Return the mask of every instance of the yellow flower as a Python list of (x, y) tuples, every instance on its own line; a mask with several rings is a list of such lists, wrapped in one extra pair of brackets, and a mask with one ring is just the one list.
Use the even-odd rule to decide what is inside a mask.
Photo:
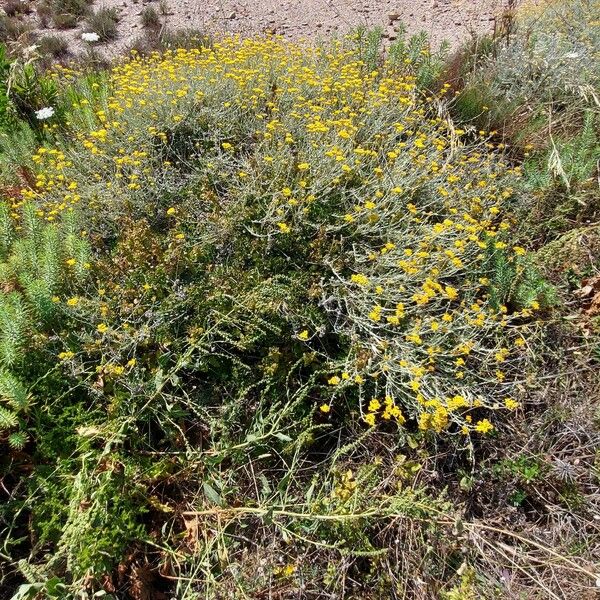
[(307, 331), (306, 329), (304, 330), (298, 334), (298, 338), (303, 341), (305, 341), (308, 339), (309, 335), (308, 329)]
[(382, 307), (378, 305), (375, 305), (372, 310), (368, 315), (370, 319), (377, 322), (381, 320), (381, 313)]
[(127, 366), (129, 367), (133, 367), (135, 366), (137, 361), (136, 360), (134, 357), (127, 362)]
[(371, 413), (364, 415), (363, 419), (369, 426), (373, 427), (375, 424), (376, 418), (374, 413)]
[(77, 306), (78, 302), (79, 304), (79, 300), (77, 297), (73, 297), (67, 300), (67, 305), (72, 307)]
[(174, 216), (176, 213), (177, 212), (175, 208), (173, 207), (171, 207), (167, 209), (166, 214), (169, 216)]
[(369, 411), (373, 412), (378, 410), (381, 406), (381, 404), (379, 400), (375, 398), (373, 398), (370, 402), (368, 408)]
[(280, 232), (285, 234), (290, 233), (291, 229), (289, 225), (283, 222), (280, 222), (276, 225), (278, 225)]
[(455, 300), (458, 296), (458, 292), (455, 287), (450, 286), (446, 286), (444, 291), (445, 291), (447, 297), (451, 300)]
[(74, 357), (74, 353), (70, 351), (65, 351), (67, 352), (62, 352), (58, 354), (58, 357), (59, 359), (64, 361), (69, 360)]
[(331, 385), (338, 385), (340, 382), (341, 381), (339, 377), (337, 376), (333, 376), (328, 380), (328, 384)]
[(369, 284), (369, 280), (365, 275), (358, 273), (359, 274), (354, 274), (350, 277), (352, 282), (362, 286), (365, 286)]
[(65, 261), (68, 266), (74, 266), (76, 263), (77, 262), (76, 259), (72, 258), (69, 259)]
[(514, 410), (518, 408), (521, 404), (512, 398), (505, 398), (504, 400), (504, 404), (506, 408), (510, 410)]
[(298, 164), (298, 170), (303, 171), (305, 171), (309, 169), (310, 168), (310, 164), (305, 162)]
[(322, 404), (320, 407), (320, 411), (323, 413), (329, 413), (331, 409), (330, 405), (328, 404)]
[(491, 422), (487, 419), (483, 419), (483, 420), (478, 421), (475, 427), (475, 430), (480, 433), (486, 434), (494, 429), (494, 427)]
[(97, 326), (97, 331), (102, 334), (106, 332), (108, 330), (108, 326), (106, 324), (102, 323)]

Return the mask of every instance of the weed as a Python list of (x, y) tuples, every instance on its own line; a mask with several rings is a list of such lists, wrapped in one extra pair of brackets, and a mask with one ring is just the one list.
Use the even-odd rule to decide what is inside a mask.
[(87, 28), (98, 35), (101, 41), (110, 41), (115, 39), (118, 35), (118, 28), (117, 26), (120, 18), (117, 8), (100, 8), (89, 15), (86, 20)]
[(39, 38), (39, 50), (41, 54), (50, 56), (54, 58), (65, 58), (69, 53), (69, 45), (67, 40), (63, 37), (59, 35), (47, 35)]
[(169, 6), (167, 0), (159, 0), (159, 11), (161, 15), (166, 16), (170, 14), (170, 11)]
[[(586, 557), (563, 556), (581, 537), (576, 533), (552, 548), (550, 519), (566, 510), (583, 520), (590, 485), (569, 453), (571, 445), (589, 462), (594, 435), (569, 425), (570, 414), (563, 406), (559, 420), (534, 402), (538, 390), (570, 387), (565, 371), (579, 369), (579, 353), (564, 361), (543, 340), (570, 351), (572, 345), (548, 326), (556, 296), (522, 241), (517, 218), (530, 180), (499, 138), (454, 125), (442, 107), (451, 86), (436, 81), (443, 62), (422, 36), (401, 41), (386, 60), (380, 55), (380, 32), (359, 31), (330, 45), (306, 46), (277, 38), (209, 40), (199, 32), (187, 31), (144, 40), (163, 52), (135, 54), (103, 71), (59, 65), (45, 78), (30, 64), (5, 62), (7, 101), (18, 125), (1, 137), (0, 290), (0, 472), (7, 501), (0, 504), (1, 548), (11, 571), (2, 588), (63, 598), (111, 594), (189, 598), (256, 598), (279, 592), (294, 597), (418, 598), (557, 597), (550, 588), (567, 573), (576, 596), (593, 585), (595, 571)], [(570, 185), (589, 179), (581, 166), (592, 137), (587, 130), (578, 147), (579, 134), (555, 137)], [(555, 449), (534, 437), (523, 444), (520, 430), (541, 421), (543, 433), (562, 426)], [(553, 512), (545, 479), (564, 471)], [(501, 56), (500, 46), (478, 62)]]
[(32, 11), (31, 7), (28, 2), (24, 2), (21, 0), (8, 0), (3, 4), (4, 13), (10, 17), (14, 17), (20, 15), (26, 15), (31, 13)]
[(0, 16), (0, 43), (5, 44), (16, 42), (27, 44), (30, 40), (32, 28), (28, 23), (21, 19), (15, 17), (5, 16)]
[(91, 0), (45, 0), (38, 9), (38, 13), (42, 19), (51, 18), (55, 26), (60, 29), (66, 29), (75, 27), (78, 23), (86, 14)]
[(153, 6), (146, 6), (143, 10), (141, 14), (141, 22), (143, 27), (149, 29), (156, 29), (160, 28), (161, 24), (161, 20), (159, 14)]

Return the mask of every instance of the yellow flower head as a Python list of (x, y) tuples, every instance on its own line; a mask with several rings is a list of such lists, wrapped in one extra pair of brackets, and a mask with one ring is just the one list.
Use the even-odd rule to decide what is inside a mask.
[(364, 415), (363, 419), (369, 426), (373, 427), (375, 424), (376, 418), (374, 413), (369, 413), (365, 415)]
[(483, 420), (478, 421), (475, 427), (475, 430), (480, 433), (485, 434), (493, 430), (495, 428), (494, 427), (491, 422), (487, 419), (483, 419)]

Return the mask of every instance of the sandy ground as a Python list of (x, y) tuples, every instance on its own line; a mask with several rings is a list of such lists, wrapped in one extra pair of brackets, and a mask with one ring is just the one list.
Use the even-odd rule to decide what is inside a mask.
[[(486, 32), (493, 29), (495, 17), (508, 5), (508, 0), (165, 0), (169, 12), (163, 19), (167, 28), (174, 29), (187, 27), (213, 33), (239, 33), (243, 35), (266, 33), (277, 33), (289, 38), (318, 38), (346, 32), (360, 25), (367, 27), (382, 26), (388, 39), (395, 39), (400, 23), (404, 23), (409, 33), (424, 31), (428, 33), (435, 48), (445, 39), (453, 46), (473, 32)], [(159, 2), (155, 0), (95, 0), (94, 7), (116, 7), (120, 12), (119, 39), (104, 46), (106, 54), (115, 54), (128, 48), (144, 32), (140, 20), (141, 11), (149, 4), (159, 10)], [(86, 28), (82, 26), (66, 35), (75, 42)]]

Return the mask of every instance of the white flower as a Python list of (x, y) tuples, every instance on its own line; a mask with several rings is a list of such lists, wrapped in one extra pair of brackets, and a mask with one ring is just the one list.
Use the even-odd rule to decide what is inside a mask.
[(54, 108), (50, 107), (45, 107), (35, 112), (36, 118), (39, 120), (44, 120), (50, 118), (54, 115), (55, 112)]
[(81, 38), (83, 41), (90, 42), (96, 42), (100, 39), (98, 34), (97, 33), (89, 32), (85, 32), (81, 34)]
[(572, 59), (578, 58), (580, 56), (579, 53), (575, 52), (571, 52), (564, 55), (565, 58)]

